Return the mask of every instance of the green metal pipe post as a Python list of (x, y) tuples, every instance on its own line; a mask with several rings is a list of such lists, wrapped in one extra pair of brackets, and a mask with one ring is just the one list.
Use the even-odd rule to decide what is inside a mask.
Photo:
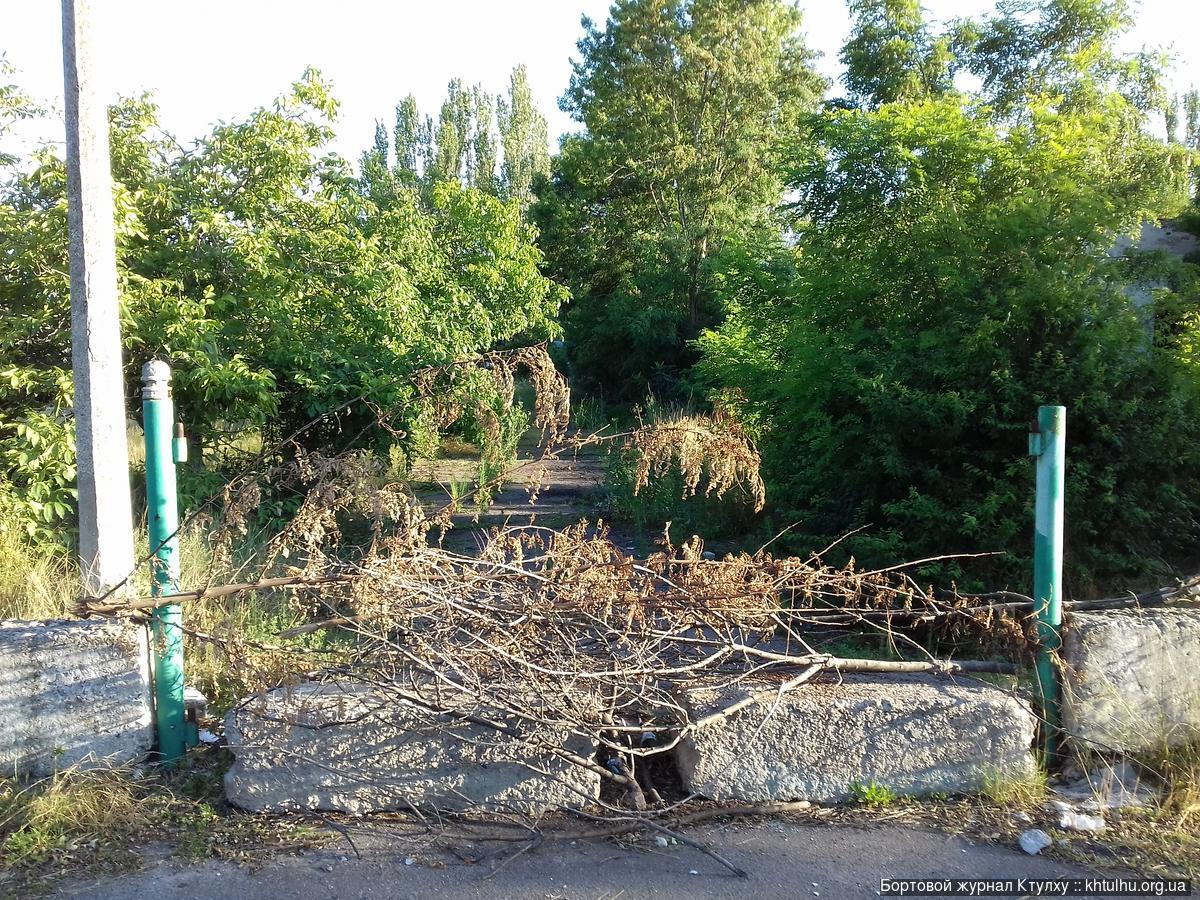
[[(174, 413), (170, 387), (171, 369), (164, 361), (152, 360), (142, 368), (143, 417), (146, 453), (147, 515), (150, 547), (156, 555), (152, 591), (155, 596), (176, 592), (179, 585), (178, 513), (174, 445)], [(159, 751), (163, 760), (169, 763), (183, 756), (186, 746), (182, 612), (181, 605), (173, 604), (154, 609), (152, 631), (156, 720)]]
[(1034, 557), (1034, 595), (1038, 640), (1037, 673), (1045, 722), (1045, 747), (1047, 759), (1056, 753), (1060, 700), (1059, 674), (1056, 663), (1057, 653), (1061, 645), (1063, 551), (1065, 486), (1066, 408), (1061, 406), (1040, 406), (1036, 424), (1029, 437), (1029, 452), (1037, 461)]

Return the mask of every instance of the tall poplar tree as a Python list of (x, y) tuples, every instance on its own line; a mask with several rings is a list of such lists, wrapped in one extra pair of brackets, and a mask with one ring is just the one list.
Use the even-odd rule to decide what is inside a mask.
[[(801, 14), (791, 3), (776, 0), (617, 0), (603, 29), (586, 19), (569, 88), (560, 103), (587, 131), (564, 145), (553, 180), (536, 214), (553, 270), (576, 290), (577, 303), (568, 332), (577, 365), (616, 392), (641, 399), (656, 366), (680, 369), (687, 366), (687, 342), (714, 319), (706, 266), (716, 251), (766, 218), (781, 196), (775, 151), (780, 136), (795, 129), (799, 117), (816, 105), (825, 85), (811, 68), (811, 56), (799, 33)], [(631, 353), (641, 353), (643, 362), (621, 372), (612, 365), (618, 348), (628, 366)]]
[(524, 66), (517, 66), (511, 74), (508, 98), (500, 97), (497, 101), (497, 118), (503, 150), (503, 180), (505, 196), (516, 199), (525, 207), (533, 199), (532, 190), (535, 178), (549, 175), (548, 133), (546, 120), (535, 105)]

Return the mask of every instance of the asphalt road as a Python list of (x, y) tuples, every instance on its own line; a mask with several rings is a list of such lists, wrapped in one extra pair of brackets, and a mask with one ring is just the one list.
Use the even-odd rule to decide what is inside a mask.
[(1097, 872), (998, 846), (974, 843), (931, 830), (895, 825), (866, 828), (778, 822), (715, 824), (686, 832), (750, 874), (739, 879), (710, 857), (684, 844), (661, 847), (651, 841), (628, 847), (609, 840), (549, 842), (514, 856), (523, 845), (517, 842), (473, 862), (478, 850), (468, 842), (451, 849), (433, 849), (428, 839), (394, 836), (356, 839), (360, 859), (344, 843), (318, 851), (278, 857), (254, 871), (221, 861), (187, 865), (166, 858), (152, 863), (142, 872), (96, 882), (79, 882), (64, 887), (57, 896), (74, 900), (243, 900), (374, 900), (378, 898), (542, 898), (546, 900), (638, 900), (642, 898), (789, 898), (876, 898), (881, 877), (1055, 878), (1095, 876)]

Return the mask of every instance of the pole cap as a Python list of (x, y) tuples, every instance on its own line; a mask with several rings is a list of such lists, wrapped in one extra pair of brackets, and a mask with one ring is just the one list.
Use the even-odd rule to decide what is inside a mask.
[(171, 366), (164, 361), (155, 359), (147, 362), (142, 369), (142, 396), (144, 400), (158, 400), (165, 399), (170, 396)]

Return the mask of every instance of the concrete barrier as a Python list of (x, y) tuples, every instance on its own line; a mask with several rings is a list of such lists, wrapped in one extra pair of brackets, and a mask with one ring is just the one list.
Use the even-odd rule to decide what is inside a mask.
[(147, 643), (144, 627), (112, 621), (54, 621), (0, 621), (0, 775), (43, 776), (68, 765), (123, 763), (137, 759), (151, 748), (154, 741)]
[[(466, 698), (456, 700), (443, 689), (436, 702), (450, 705), (453, 714), (437, 714), (400, 696), (416, 691), (410, 686), (393, 689), (360, 685), (308, 683), (272, 691), (232, 711), (226, 719), (226, 739), (236, 759), (225, 778), (226, 797), (232, 804), (254, 811), (316, 809), (358, 813), (411, 808), (450, 810), (477, 809), (533, 815), (555, 808), (585, 805), (599, 796), (599, 775), (546, 752), (545, 746), (559, 746), (590, 759), (597, 750), (592, 737), (539, 727), (535, 735), (530, 724), (496, 710), (483, 709)], [(520, 732), (519, 738), (489, 726), (486, 719)]]
[(1161, 749), (1200, 740), (1200, 609), (1155, 609), (1073, 613), (1065, 619), (1063, 657), (1065, 664), (1063, 726), (1082, 748), (1131, 752)]
[(759, 692), (761, 701), (697, 730), (677, 746), (677, 759), (685, 788), (713, 800), (841, 802), (855, 798), (858, 787), (877, 784), (901, 795), (955, 794), (979, 791), (989, 779), (1027, 779), (1037, 771), (1031, 748), (1036, 723), (1027, 704), (998, 688), (972, 679), (896, 676), (854, 676), (811, 683), (779, 697), (769, 686), (691, 689), (686, 698), (694, 720)]

